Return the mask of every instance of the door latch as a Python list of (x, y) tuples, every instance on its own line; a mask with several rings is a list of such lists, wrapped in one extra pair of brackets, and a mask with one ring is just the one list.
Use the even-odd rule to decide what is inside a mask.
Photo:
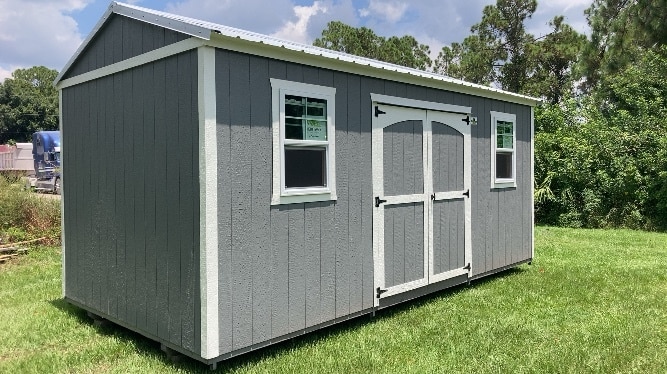
[(387, 200), (383, 199), (379, 199), (381, 198), (376, 196), (375, 199), (375, 207), (379, 207), (380, 205), (381, 204), (387, 202)]

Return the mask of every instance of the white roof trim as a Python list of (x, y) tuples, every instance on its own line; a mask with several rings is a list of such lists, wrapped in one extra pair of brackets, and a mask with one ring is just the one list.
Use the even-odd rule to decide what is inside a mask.
[(298, 52), (344, 62), (348, 62), (377, 69), (426, 78), (459, 86), (471, 88), (480, 94), (487, 92), (489, 96), (496, 97), (500, 94), (509, 101), (530, 105), (537, 105), (542, 100), (528, 96), (514, 93), (487, 86), (471, 83), (437, 74), (352, 55), (304, 44), (279, 39), (274, 37), (204, 21), (117, 2), (113, 2), (90, 34), (84, 41), (74, 55), (61, 71), (54, 83), (57, 84), (107, 20), (112, 13), (123, 15), (141, 21), (163, 27), (210, 41), (212, 32), (246, 42), (257, 43), (270, 46), (280, 47), (293, 52)]

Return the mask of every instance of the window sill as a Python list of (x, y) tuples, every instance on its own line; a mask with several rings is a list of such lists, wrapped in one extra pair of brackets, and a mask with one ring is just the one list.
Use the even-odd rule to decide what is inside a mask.
[(271, 205), (280, 205), (300, 203), (320, 202), (327, 201), (333, 201), (337, 200), (337, 196), (329, 191), (324, 193), (311, 193), (282, 195), (280, 196), (274, 195), (271, 201)]
[(516, 181), (512, 180), (497, 180), (492, 184), (491, 188), (494, 189), (514, 188), (516, 188)]

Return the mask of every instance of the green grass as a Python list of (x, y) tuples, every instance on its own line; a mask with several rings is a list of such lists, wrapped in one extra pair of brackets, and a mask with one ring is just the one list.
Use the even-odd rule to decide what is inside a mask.
[[(234, 373), (314, 372), (439, 373), (463, 372), (474, 373), (534, 372), (667, 373), (667, 235), (625, 230), (598, 230), (538, 228), (536, 232), (536, 259), (534, 263), (473, 283), (471, 287), (459, 287), (379, 312), (375, 319), (363, 317), (221, 363), (218, 371)], [(43, 247), (10, 264), (0, 265), (0, 372), (14, 373), (35, 372), (196, 372), (209, 373), (207, 367), (189, 358), (177, 363), (169, 362), (156, 343), (116, 326), (94, 327), (83, 311), (62, 302), (60, 292), (60, 256), (57, 248)]]

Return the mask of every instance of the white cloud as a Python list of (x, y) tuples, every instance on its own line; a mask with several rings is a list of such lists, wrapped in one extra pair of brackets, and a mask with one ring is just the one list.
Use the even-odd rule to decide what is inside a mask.
[(308, 33), (308, 25), (311, 18), (319, 13), (327, 13), (327, 7), (322, 5), (319, 1), (315, 1), (312, 6), (294, 6), (294, 12), (297, 18), (296, 22), (288, 21), (272, 36), (305, 44), (310, 42), (311, 38)]
[(389, 22), (394, 23), (400, 20), (404, 15), (408, 8), (408, 4), (400, 1), (392, 1), (370, 0), (368, 8), (359, 9), (359, 14), (363, 17), (377, 17)]
[(0, 65), (0, 83), (4, 82), (5, 79), (11, 77), (11, 73), (16, 69), (13, 67), (9, 69), (3, 69)]
[(21, 66), (28, 67), (38, 65), (43, 65), (55, 69), (60, 69), (77, 49), (82, 40), (76, 21), (69, 14), (75, 11), (83, 9), (91, 0), (0, 0), (0, 64), (3, 73), (8, 70), (10, 66)]

